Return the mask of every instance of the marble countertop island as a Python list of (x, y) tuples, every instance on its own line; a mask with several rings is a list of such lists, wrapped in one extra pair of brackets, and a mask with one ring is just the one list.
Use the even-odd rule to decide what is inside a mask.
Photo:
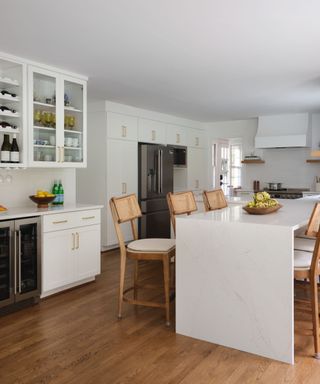
[(277, 212), (266, 215), (250, 215), (243, 210), (241, 204), (230, 204), (227, 208), (212, 212), (195, 214), (190, 216), (177, 218), (176, 269), (176, 329), (177, 333), (293, 364), (294, 360), (293, 273), (293, 245), (295, 232), (306, 226), (314, 205), (316, 198), (306, 198), (297, 200), (278, 200), (284, 206)]

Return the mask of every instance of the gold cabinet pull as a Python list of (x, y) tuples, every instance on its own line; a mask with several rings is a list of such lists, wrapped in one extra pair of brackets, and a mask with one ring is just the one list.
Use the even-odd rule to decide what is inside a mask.
[(127, 184), (128, 183), (124, 182), (122, 184), (122, 194), (126, 194), (127, 192)]
[(72, 233), (72, 250), (75, 250), (75, 235), (76, 234)]
[(121, 126), (122, 130), (122, 137), (126, 137), (127, 135), (127, 127), (124, 125)]
[(178, 132), (176, 135), (176, 143), (180, 143), (180, 135)]
[(84, 220), (94, 219), (96, 217), (94, 216), (88, 216), (86, 217), (82, 217), (83, 221)]
[(57, 221), (51, 222), (54, 224), (59, 224), (66, 223), (69, 221), (67, 220), (60, 220), (62, 221)]
[(79, 234), (80, 233), (76, 232), (76, 249), (79, 249)]
[(198, 146), (199, 146), (199, 137), (196, 137), (195, 140), (195, 145)]
[(152, 130), (152, 141), (155, 141), (156, 139), (156, 131), (154, 130)]

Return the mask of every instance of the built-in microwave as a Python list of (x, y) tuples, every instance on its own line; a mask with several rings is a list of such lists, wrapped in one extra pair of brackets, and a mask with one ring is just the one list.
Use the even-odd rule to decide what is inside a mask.
[(185, 168), (187, 167), (187, 147), (181, 146), (173, 146), (171, 147), (173, 150), (173, 161), (174, 167), (178, 167)]

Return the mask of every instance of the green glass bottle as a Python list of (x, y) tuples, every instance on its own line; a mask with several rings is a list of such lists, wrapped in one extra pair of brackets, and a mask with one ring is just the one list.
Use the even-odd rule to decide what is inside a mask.
[(59, 182), (58, 188), (59, 204), (59, 205), (63, 205), (64, 203), (64, 191), (63, 186), (61, 180)]
[(55, 196), (55, 198), (52, 203), (54, 205), (58, 205), (59, 203), (59, 197), (58, 184), (56, 179), (54, 182), (54, 184), (52, 190), (52, 194), (56, 195)]

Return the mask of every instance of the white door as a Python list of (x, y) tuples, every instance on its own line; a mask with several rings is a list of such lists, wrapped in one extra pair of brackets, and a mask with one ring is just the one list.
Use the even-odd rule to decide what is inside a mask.
[(212, 168), (213, 178), (212, 176), (213, 184), (212, 188), (222, 188), (222, 189), (226, 195), (228, 192), (228, 187), (230, 184), (230, 153), (229, 144), (228, 140), (216, 140), (212, 145)]
[[(138, 146), (137, 142), (123, 140), (109, 139), (107, 147), (107, 188), (108, 202), (110, 198), (133, 193), (137, 193), (138, 165)], [(108, 205), (107, 210), (107, 246), (116, 245), (118, 242), (113, 223), (110, 207)], [(126, 241), (132, 240), (131, 228), (129, 223), (124, 223), (122, 227)]]
[(49, 291), (74, 282), (76, 278), (75, 269), (75, 239), (73, 234), (74, 230), (65, 230), (61, 231), (49, 232), (43, 234), (42, 266), (42, 293)]
[(77, 280), (80, 280), (100, 274), (100, 263), (101, 259), (100, 252), (100, 225), (92, 225), (83, 227), (75, 228), (74, 231), (76, 237), (75, 242), (75, 249), (76, 247), (75, 257), (76, 267), (75, 265)]

